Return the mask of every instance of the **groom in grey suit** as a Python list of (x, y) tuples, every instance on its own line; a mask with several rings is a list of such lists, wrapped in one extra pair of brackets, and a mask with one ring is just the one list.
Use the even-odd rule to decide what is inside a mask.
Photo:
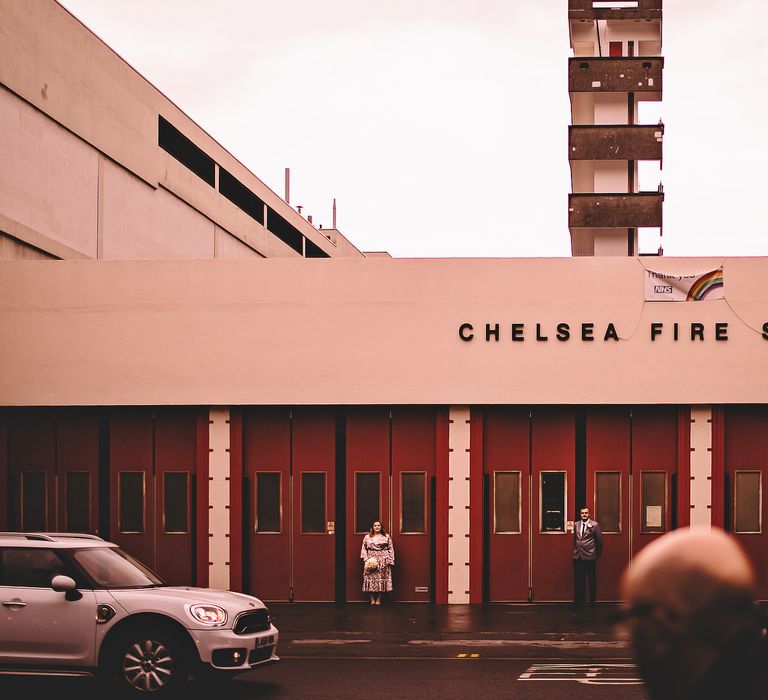
[(598, 523), (590, 518), (590, 509), (583, 506), (580, 511), (580, 519), (574, 523), (574, 548), (573, 557), (574, 579), (574, 601), (577, 608), (585, 603), (585, 584), (588, 583), (589, 599), (589, 605), (595, 604), (597, 587), (596, 576), (596, 562), (602, 552), (603, 541), (601, 531)]

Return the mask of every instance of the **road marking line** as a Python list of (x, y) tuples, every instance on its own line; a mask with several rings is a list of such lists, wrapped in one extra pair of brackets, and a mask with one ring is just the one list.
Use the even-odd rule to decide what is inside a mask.
[(467, 654), (463, 653), (461, 653), (457, 655), (457, 658), (466, 658)]
[(479, 656), (479, 654), (477, 653), (473, 653), (472, 655), (471, 653), (471, 658), (478, 658)]
[[(446, 660), (451, 661), (458, 660), (458, 656), (430, 656), (426, 655), (394, 656), (368, 655), (350, 656), (306, 654), (281, 654), (280, 658), (284, 659), (301, 660), (347, 661), (370, 660), (394, 661), (409, 660), (417, 661), (430, 660)], [(530, 662), (534, 660), (558, 662), (563, 661), (562, 657), (503, 657), (486, 656), (478, 658), (478, 661)], [(613, 661), (632, 661), (628, 658), (618, 657)]]
[(290, 642), (293, 644), (311, 644), (334, 645), (360, 644), (371, 643), (372, 640), (368, 639), (350, 639), (346, 640), (342, 639), (297, 639)]
[(459, 646), (470, 647), (487, 647), (491, 646), (502, 647), (508, 646), (513, 647), (524, 647), (570, 649), (622, 649), (628, 646), (627, 642), (622, 641), (574, 640), (544, 640), (540, 639), (530, 640), (480, 639), (452, 639), (432, 640), (418, 639), (408, 641), (408, 645), (439, 647)]
[(532, 665), (517, 678), (521, 681), (567, 681), (590, 685), (637, 685), (643, 682), (636, 674), (637, 669), (634, 664), (626, 663), (593, 663), (541, 663)]

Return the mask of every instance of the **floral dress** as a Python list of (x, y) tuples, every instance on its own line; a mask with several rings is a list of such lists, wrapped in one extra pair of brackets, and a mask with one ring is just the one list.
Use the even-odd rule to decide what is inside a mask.
[(367, 592), (388, 592), (393, 590), (391, 568), (395, 561), (393, 545), (389, 535), (378, 534), (374, 535), (366, 534), (361, 548), (361, 559), (364, 561), (372, 557), (378, 561), (378, 569), (367, 574), (364, 569), (362, 591)]

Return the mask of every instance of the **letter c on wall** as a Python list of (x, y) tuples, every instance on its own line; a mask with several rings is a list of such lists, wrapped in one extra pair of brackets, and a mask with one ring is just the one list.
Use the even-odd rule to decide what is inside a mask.
[(472, 340), (474, 336), (473, 331), (473, 325), (469, 323), (462, 323), (459, 328), (459, 336), (463, 341), (468, 342)]

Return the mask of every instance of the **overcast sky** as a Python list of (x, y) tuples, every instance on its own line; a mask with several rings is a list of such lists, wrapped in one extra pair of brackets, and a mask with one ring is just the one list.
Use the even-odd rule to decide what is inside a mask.
[[(567, 129), (570, 119), (567, 79), (569, 48), (566, 0), (84, 0), (62, 0), (64, 5), (279, 194), (284, 195), (284, 167), (292, 168), (291, 200), (318, 223), (330, 227), (332, 198), (338, 198), (338, 227), (361, 250), (387, 250), (397, 257), (490, 256), (570, 256), (567, 210), (570, 177), (567, 159)], [(663, 14), (664, 98), (660, 106), (646, 104), (640, 118), (647, 123), (666, 122), (663, 171), (644, 169), (640, 184), (650, 190), (662, 179), (665, 190), (663, 246), (666, 255), (768, 255), (766, 159), (768, 147), (764, 92), (768, 83), (768, 3), (758, 0), (668, 0)], [(643, 232), (640, 239), (641, 252), (655, 251), (659, 241), (656, 232)]]

